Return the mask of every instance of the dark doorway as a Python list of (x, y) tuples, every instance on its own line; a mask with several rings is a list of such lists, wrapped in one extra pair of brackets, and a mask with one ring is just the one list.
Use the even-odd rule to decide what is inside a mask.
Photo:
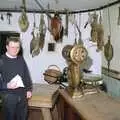
[[(10, 37), (20, 37), (20, 34), (15, 32), (3, 31), (1, 31), (0, 34), (0, 56), (4, 54), (6, 51), (6, 39)], [(19, 55), (22, 55), (23, 53), (22, 46), (19, 53)]]

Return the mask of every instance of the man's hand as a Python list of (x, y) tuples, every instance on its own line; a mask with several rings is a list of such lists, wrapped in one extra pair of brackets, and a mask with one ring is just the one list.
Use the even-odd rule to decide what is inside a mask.
[(28, 99), (32, 97), (32, 92), (31, 91), (27, 91), (27, 97)]

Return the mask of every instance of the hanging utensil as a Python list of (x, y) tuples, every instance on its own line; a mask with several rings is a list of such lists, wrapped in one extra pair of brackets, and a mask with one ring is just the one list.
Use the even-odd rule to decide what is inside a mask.
[(32, 34), (33, 37), (30, 43), (30, 52), (32, 56), (33, 57), (37, 56), (40, 52), (39, 42), (39, 38), (38, 34), (37, 34), (36, 38), (33, 31)]
[(108, 36), (108, 42), (105, 44), (104, 49), (104, 54), (106, 59), (108, 63), (107, 62), (108, 68), (108, 73), (110, 69), (110, 61), (112, 60), (113, 56), (113, 47), (110, 40), (110, 36)]
[(0, 18), (3, 22), (4, 18), (2, 13)]
[[(111, 29), (110, 18), (109, 7), (108, 9), (108, 17), (109, 29), (109, 33), (110, 35), (108, 37), (108, 42), (105, 44), (104, 49), (104, 55), (108, 63), (107, 66), (108, 64), (108, 73), (109, 73), (110, 67), (110, 63), (113, 57), (113, 51), (114, 53), (113, 48), (113, 47), (111, 43)], [(109, 75), (110, 74), (108, 74), (108, 75)]]
[(63, 35), (62, 37), (61, 32), (63, 32), (63, 28), (61, 19), (58, 12), (57, 11), (54, 15), (54, 16), (51, 20), (51, 32), (55, 41), (58, 42), (62, 42), (62, 39)]
[(40, 52), (39, 41), (39, 36), (37, 32), (37, 36), (35, 36), (36, 24), (35, 17), (35, 13), (33, 13), (34, 20), (33, 25), (33, 29), (31, 35), (32, 33), (32, 39), (30, 43), (30, 53), (32, 56), (33, 57), (37, 56)]
[(91, 24), (91, 38), (92, 42), (97, 42), (98, 37), (97, 32), (97, 27), (98, 23), (97, 25), (98, 17), (98, 16), (95, 11), (93, 15), (93, 20)]
[(46, 28), (44, 17), (44, 15), (42, 13), (41, 15), (39, 29), (39, 42), (40, 40), (39, 45), (39, 46), (42, 51), (45, 43), (45, 40)]
[(11, 23), (10, 17), (11, 19), (12, 15), (10, 12), (7, 12), (7, 14), (8, 24), (12, 24)]
[[(41, 10), (44, 10), (46, 15), (48, 16), (48, 18), (50, 18), (51, 19), (51, 25), (50, 25), (50, 29), (48, 28), (49, 31), (53, 35), (54, 39), (56, 42), (62, 42), (62, 38), (63, 38), (63, 30), (64, 30), (63, 26), (62, 25), (61, 19), (59, 19), (60, 17), (58, 17), (58, 14), (55, 13), (54, 17), (52, 17), (47, 10), (44, 9), (44, 8), (38, 0), (35, 0), (35, 1), (41, 9)], [(55, 26), (53, 25), (52, 24), (55, 24)], [(56, 27), (57, 27), (57, 30), (56, 30)], [(54, 27), (55, 27), (55, 30)], [(56, 22), (56, 21), (58, 21)], [(57, 26), (55, 27), (55, 26)], [(57, 3), (57, 2), (56, 2)], [(57, 15), (57, 16), (56, 16)]]
[(20, 17), (19, 18), (19, 22), (18, 20), (19, 26), (22, 32), (26, 32), (26, 30), (27, 30), (29, 26), (29, 22), (26, 14), (26, 1), (24, 0), (22, 0), (22, 13)]
[(96, 51), (98, 52), (102, 50), (104, 45), (104, 32), (102, 22), (102, 18), (101, 11), (100, 11), (99, 24), (97, 26), (97, 50)]

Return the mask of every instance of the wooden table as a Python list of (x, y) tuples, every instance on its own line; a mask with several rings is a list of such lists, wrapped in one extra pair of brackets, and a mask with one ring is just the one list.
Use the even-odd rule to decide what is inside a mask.
[(74, 99), (71, 98), (68, 93), (65, 89), (60, 89), (59, 92), (61, 96), (70, 107), (72, 109), (78, 114), (76, 115), (79, 115), (81, 120), (120, 120), (120, 101), (116, 100), (113, 98), (109, 96), (105, 93), (103, 92), (91, 94), (85, 95), (80, 98)]
[(28, 101), (28, 103), (30, 107), (34, 107), (34, 109), (40, 109), (42, 113), (43, 119), (46, 120), (52, 120), (52, 118), (50, 110), (53, 106), (55, 103), (58, 96), (58, 92), (59, 86), (57, 85), (39, 84), (34, 84), (33, 87), (33, 94), (32, 98)]

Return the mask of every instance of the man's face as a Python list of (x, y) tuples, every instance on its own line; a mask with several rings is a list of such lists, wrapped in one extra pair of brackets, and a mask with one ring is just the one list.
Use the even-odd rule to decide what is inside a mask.
[(21, 43), (17, 42), (10, 41), (8, 45), (6, 45), (7, 51), (8, 54), (14, 57), (16, 57), (19, 52), (20, 48), (20, 44)]

